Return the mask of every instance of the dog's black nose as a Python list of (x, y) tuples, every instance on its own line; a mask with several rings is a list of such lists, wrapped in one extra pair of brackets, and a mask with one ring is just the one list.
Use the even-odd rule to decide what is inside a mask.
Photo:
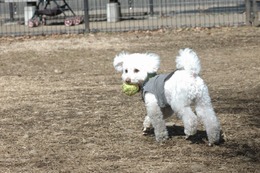
[(130, 78), (126, 78), (125, 82), (128, 84), (131, 83), (131, 79)]

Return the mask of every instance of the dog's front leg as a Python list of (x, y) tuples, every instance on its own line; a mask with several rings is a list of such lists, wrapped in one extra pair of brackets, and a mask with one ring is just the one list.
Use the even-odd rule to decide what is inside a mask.
[(152, 129), (152, 124), (150, 119), (148, 115), (147, 115), (144, 120), (143, 125), (143, 135), (148, 135), (150, 132), (151, 134), (151, 132), (153, 128)]
[(145, 96), (145, 101), (147, 113), (148, 119), (151, 123), (154, 128), (155, 138), (156, 136), (156, 141), (161, 142), (167, 139), (168, 139), (168, 132), (167, 130), (165, 121), (163, 117), (163, 114), (160, 107), (158, 105), (156, 97), (152, 94), (150, 93), (146, 93)]

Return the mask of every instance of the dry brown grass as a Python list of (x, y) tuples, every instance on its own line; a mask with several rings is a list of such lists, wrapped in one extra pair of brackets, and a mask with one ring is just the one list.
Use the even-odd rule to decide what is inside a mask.
[[(63, 36), (0, 38), (0, 128), (0, 172), (166, 172), (258, 172), (260, 168), (260, 125), (259, 113), (260, 97), (260, 28), (242, 28), (227, 28), (180, 30), (166, 31), (117, 33), (109, 34), (103, 33), (73, 36)], [(184, 140), (183, 127), (181, 121), (175, 118), (169, 119), (169, 130), (171, 138), (163, 144), (156, 143), (153, 136), (142, 136), (142, 123), (145, 113), (144, 105), (139, 95), (129, 97), (122, 94), (120, 90), (120, 75), (114, 71), (112, 64), (113, 59), (116, 54), (123, 50), (131, 52), (156, 52), (163, 58), (160, 72), (168, 72), (174, 69), (174, 59), (179, 49), (184, 47), (192, 47), (200, 56), (202, 63), (202, 76), (208, 84), (214, 107), (222, 125), (225, 141), (218, 146), (208, 147), (206, 142), (205, 133), (202, 126), (195, 141)]]

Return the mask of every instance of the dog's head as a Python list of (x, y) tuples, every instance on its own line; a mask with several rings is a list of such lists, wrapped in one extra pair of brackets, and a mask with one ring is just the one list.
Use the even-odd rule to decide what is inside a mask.
[(142, 54), (140, 53), (129, 54), (124, 52), (122, 52), (114, 58), (114, 63), (113, 61), (114, 68), (118, 71), (122, 73), (122, 78), (123, 82), (130, 84), (137, 84), (141, 85), (146, 79), (150, 73), (156, 73), (159, 68), (160, 63), (160, 59), (158, 55), (157, 54), (149, 53)]

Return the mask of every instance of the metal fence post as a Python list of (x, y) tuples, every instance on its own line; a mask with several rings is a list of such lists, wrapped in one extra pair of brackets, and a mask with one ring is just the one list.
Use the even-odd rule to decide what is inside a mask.
[(153, 16), (154, 12), (153, 0), (149, 0), (149, 5), (150, 11), (150, 15)]
[(245, 0), (245, 5), (246, 11), (245, 9), (246, 13), (246, 23), (247, 25), (251, 25), (252, 22), (251, 17), (252, 16), (251, 11), (251, 0)]
[(253, 13), (253, 25), (255, 26), (259, 26), (260, 23), (259, 22), (258, 7), (257, 1), (259, 2), (260, 0), (255, 0), (253, 0), (252, 5), (253, 5), (252, 9)]
[(89, 4), (88, 0), (84, 0), (84, 16), (85, 30), (84, 32), (90, 32), (89, 21)]
[(11, 21), (14, 21), (14, 7), (13, 3), (9, 3), (9, 5), (10, 17)]

